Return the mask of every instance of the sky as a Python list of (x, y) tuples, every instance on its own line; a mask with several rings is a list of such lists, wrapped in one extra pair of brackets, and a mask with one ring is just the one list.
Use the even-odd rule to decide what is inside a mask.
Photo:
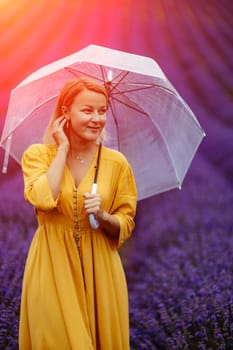
[(39, 0), (35, 1), (27, 0), (0, 0), (0, 133), (1, 133), (6, 116), (11, 91), (27, 76), (42, 66), (78, 51), (90, 44), (100, 45), (153, 58), (162, 68), (169, 79), (194, 111), (203, 126), (207, 131), (208, 138), (202, 149), (207, 152), (212, 149), (213, 158), (218, 155), (212, 144), (217, 142), (229, 152), (231, 148), (229, 130), (221, 131), (222, 124), (228, 127), (232, 124), (232, 101), (233, 97), (232, 66), (232, 45), (233, 39), (232, 22), (233, 4), (226, 0), (221, 2), (213, 0), (208, 2), (187, 0), (67, 0)]

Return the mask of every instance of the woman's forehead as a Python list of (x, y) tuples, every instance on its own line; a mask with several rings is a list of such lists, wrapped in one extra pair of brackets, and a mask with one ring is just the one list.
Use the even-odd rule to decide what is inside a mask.
[(85, 89), (76, 96), (74, 102), (75, 103), (89, 105), (94, 105), (98, 104), (102, 105), (106, 105), (107, 101), (105, 95), (99, 92), (97, 92)]

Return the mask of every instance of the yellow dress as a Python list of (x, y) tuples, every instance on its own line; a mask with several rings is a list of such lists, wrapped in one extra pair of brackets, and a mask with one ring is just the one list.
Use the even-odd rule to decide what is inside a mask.
[[(19, 350), (125, 350), (129, 349), (128, 297), (125, 276), (117, 248), (129, 238), (134, 227), (134, 218), (136, 207), (136, 190), (134, 178), (130, 167), (124, 156), (119, 152), (102, 147), (102, 151), (98, 176), (98, 192), (101, 196), (104, 209), (117, 217), (120, 223), (120, 232), (119, 239), (112, 239), (100, 229), (95, 230), (91, 229), (88, 218), (83, 206), (83, 193), (90, 192), (93, 181), (97, 154), (79, 187), (75, 189), (75, 184), (68, 167), (65, 167), (59, 199), (53, 200), (47, 179), (46, 172), (56, 152), (56, 147), (52, 145), (32, 145), (25, 152), (22, 159), (22, 164), (25, 186), (25, 198), (34, 206), (38, 221), (38, 225), (29, 250), (24, 273), (20, 316), (19, 339)], [(78, 234), (78, 242), (74, 237), (74, 233)]]

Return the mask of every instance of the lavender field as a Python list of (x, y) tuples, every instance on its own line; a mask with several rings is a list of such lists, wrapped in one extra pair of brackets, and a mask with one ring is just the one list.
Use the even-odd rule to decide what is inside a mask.
[[(233, 132), (233, 30), (232, 26), (233, 6), (230, 1), (155, 0), (135, 1), (108, 1), (102, 11), (98, 10), (97, 0), (90, 1), (92, 7), (88, 11), (88, 0), (85, 8), (70, 6), (65, 7), (64, 2), (51, 1), (47, 11), (54, 16), (44, 18), (45, 1), (35, 8), (30, 1), (22, 0), (21, 17), (10, 26), (10, 7), (0, 14), (0, 30), (4, 23), (9, 26), (0, 37), (0, 44), (15, 43), (18, 34), (21, 45), (15, 45), (8, 56), (1, 56), (7, 68), (10, 61), (22, 60), (22, 66), (15, 65), (13, 78), (2, 72), (0, 108), (5, 112), (7, 107), (7, 97), (11, 88), (35, 67), (63, 56), (87, 45), (91, 42), (153, 57), (158, 62), (174, 85), (196, 114), (207, 135), (200, 147), (187, 174), (181, 190), (174, 190), (139, 202), (136, 219), (136, 227), (132, 237), (120, 250), (128, 282), (130, 312), (131, 350), (233, 350)], [(23, 199), (23, 186), (20, 168), (11, 158), (7, 175), (0, 174), (0, 219), (0, 349), (16, 350), (22, 277), (27, 252), (36, 224), (32, 208)], [(70, 38), (69, 34), (84, 14), (88, 14), (94, 24), (92, 30), (83, 22), (81, 28), (82, 34), (81, 38)], [(68, 24), (55, 34), (47, 36), (50, 21), (58, 23), (65, 9), (70, 19)], [(30, 23), (35, 14), (41, 22), (40, 30), (26, 28), (24, 18), (27, 5), (27, 19)], [(30, 60), (25, 60), (26, 50), (35, 39), (42, 43)], [(112, 23), (119, 24), (120, 30), (116, 32)], [(19, 1), (12, 12), (20, 8)], [(106, 32), (104, 24), (112, 29)], [(1, 150), (0, 159), (2, 165), (3, 154)]]

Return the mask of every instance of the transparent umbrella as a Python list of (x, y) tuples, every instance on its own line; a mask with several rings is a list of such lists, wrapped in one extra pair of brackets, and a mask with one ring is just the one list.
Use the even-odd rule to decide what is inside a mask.
[(7, 114), (0, 143), (5, 150), (5, 157), (3, 167), (3, 172), (7, 171), (8, 158), (10, 154), (19, 164), (23, 151), (31, 144), (41, 142), (42, 136), (50, 118), (54, 107), (55, 100), (64, 83), (69, 79), (76, 77), (90, 77), (105, 85), (109, 94), (109, 105), (106, 129), (106, 135), (105, 145), (121, 151), (127, 158), (133, 168), (138, 190), (138, 198), (142, 199), (181, 186), (188, 169), (197, 150), (205, 134), (197, 119), (192, 111), (167, 78), (157, 63), (151, 58), (94, 45), (90, 45), (80, 51), (43, 67), (33, 73), (20, 83), (11, 93)]

